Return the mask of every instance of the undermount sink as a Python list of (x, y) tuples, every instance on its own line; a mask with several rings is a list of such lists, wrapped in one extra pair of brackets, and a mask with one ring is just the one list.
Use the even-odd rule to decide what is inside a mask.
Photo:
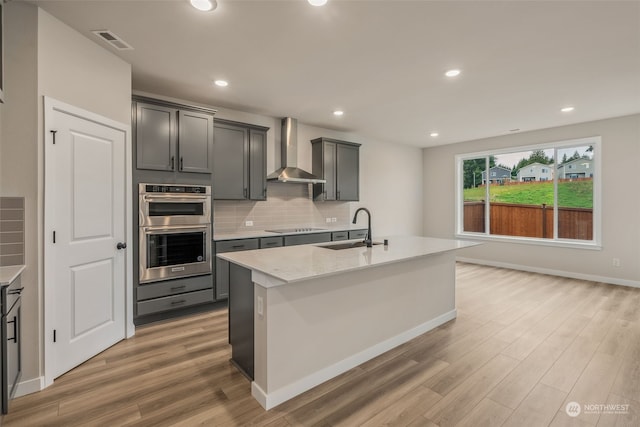
[[(341, 243), (328, 245), (318, 246), (318, 247), (336, 250), (348, 249), (362, 247), (366, 247), (366, 243), (363, 241), (356, 241), (358, 242)], [(378, 245), (383, 244), (380, 242), (373, 242), (372, 245)]]

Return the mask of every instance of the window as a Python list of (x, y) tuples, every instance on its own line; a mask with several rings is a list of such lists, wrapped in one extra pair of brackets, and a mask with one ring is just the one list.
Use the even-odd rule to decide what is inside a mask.
[[(599, 247), (600, 237), (600, 137), (593, 137), (506, 150), (500, 150), (456, 156), (457, 171), (456, 228), (458, 237), (476, 237), (485, 239), (510, 240), (550, 245)], [(495, 166), (504, 170), (508, 182), (485, 181), (481, 177)]]

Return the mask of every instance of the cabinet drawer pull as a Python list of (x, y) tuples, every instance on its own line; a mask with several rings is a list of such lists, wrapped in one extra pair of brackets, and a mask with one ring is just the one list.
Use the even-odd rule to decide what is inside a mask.
[(171, 304), (173, 306), (182, 304), (186, 303), (186, 300), (179, 300), (177, 301), (172, 301)]
[(278, 243), (276, 242), (269, 242), (264, 245), (266, 246), (274, 246)]
[(11, 321), (7, 321), (7, 324), (12, 323), (13, 323), (13, 337), (11, 338), (7, 338), (8, 341), (12, 341), (15, 343), (17, 343), (18, 332), (17, 324), (18, 326), (17, 316), (14, 316), (13, 320)]
[(175, 291), (182, 290), (186, 288), (186, 285), (182, 285), (178, 286), (172, 287), (170, 289), (171, 291)]
[(7, 293), (11, 295), (18, 294), (18, 295), (21, 294), (21, 293), (24, 288), (25, 287), (20, 287), (22, 288), (12, 289), (7, 292)]
[(233, 249), (237, 249), (244, 248), (244, 245), (233, 245), (232, 247)]

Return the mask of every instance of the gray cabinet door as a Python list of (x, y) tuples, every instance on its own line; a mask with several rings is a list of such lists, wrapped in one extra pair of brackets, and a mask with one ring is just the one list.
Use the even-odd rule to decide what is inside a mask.
[(266, 131), (262, 131), (250, 129), (249, 134), (249, 199), (254, 200), (266, 200), (266, 194), (267, 190), (266, 185)]
[(182, 172), (211, 173), (213, 168), (213, 116), (205, 114), (187, 111), (180, 111), (178, 126), (179, 130), (178, 147), (179, 156), (178, 169)]
[(226, 199), (230, 200), (245, 199), (248, 197), (248, 172), (246, 167), (245, 154), (248, 150), (248, 129), (233, 125), (221, 123), (216, 123), (214, 128), (213, 173), (213, 181), (212, 190), (214, 199)]
[(336, 200), (347, 201), (359, 201), (359, 148), (351, 145), (340, 144), (336, 144)]
[(323, 178), (327, 181), (324, 185), (324, 200), (337, 200), (336, 189), (336, 144), (332, 142), (323, 142), (323, 171), (324, 169)]
[(216, 271), (215, 294), (215, 299), (220, 300), (228, 298), (229, 292), (229, 280), (230, 282), (229, 270), (230, 262), (217, 258), (216, 259)]
[(177, 109), (174, 108), (142, 103), (137, 102), (136, 105), (136, 138), (137, 168), (142, 169), (168, 171), (175, 170), (176, 165), (175, 152), (176, 130), (176, 123)]

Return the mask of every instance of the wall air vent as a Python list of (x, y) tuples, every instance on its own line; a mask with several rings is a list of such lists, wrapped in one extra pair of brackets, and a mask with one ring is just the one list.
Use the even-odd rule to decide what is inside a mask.
[(95, 30), (91, 32), (100, 38), (118, 50), (133, 50), (134, 48), (123, 40), (118, 36), (109, 30)]

